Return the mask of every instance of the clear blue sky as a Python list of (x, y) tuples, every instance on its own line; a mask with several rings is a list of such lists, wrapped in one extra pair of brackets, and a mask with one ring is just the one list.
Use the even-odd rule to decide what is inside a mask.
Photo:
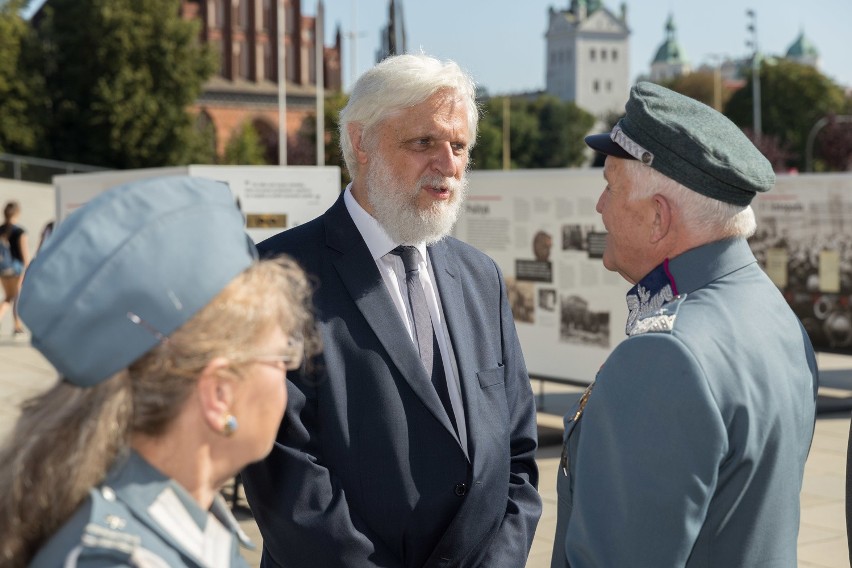
[[(802, 29), (820, 52), (820, 70), (842, 85), (852, 86), (852, 0), (627, 0), (631, 56), (631, 79), (649, 71), (651, 60), (665, 36), (664, 28), (669, 12), (674, 16), (679, 42), (694, 68), (711, 61), (710, 54), (722, 54), (737, 58), (748, 54), (746, 7), (755, 10), (759, 43), (762, 53), (783, 55)], [(477, 82), (494, 94), (542, 89), (544, 85), (544, 49), (549, 7), (567, 9), (570, 0), (555, 2), (547, 0), (402, 0), (408, 49), (455, 60), (472, 73)], [(357, 76), (374, 64), (380, 28), (386, 24), (389, 0), (325, 0), (327, 42), (331, 41), (339, 24), (343, 32), (343, 79), (345, 89), (350, 84), (353, 71), (351, 32), (356, 31)], [(316, 11), (316, 0), (302, 0), (303, 12), (312, 16)], [(620, 0), (604, 0), (604, 5), (617, 15), (620, 10)]]
[[(738, 58), (748, 54), (745, 9), (755, 9), (759, 44), (762, 52), (773, 55), (784, 54), (802, 29), (820, 52), (820, 70), (843, 86), (852, 87), (852, 0), (627, 0), (631, 55), (631, 79), (648, 72), (651, 60), (664, 37), (665, 22), (670, 13), (674, 16), (679, 42), (694, 68), (711, 61), (711, 55), (718, 54)], [(554, 2), (547, 0), (402, 0), (409, 51), (421, 51), (445, 59), (454, 59), (470, 72), (479, 84), (496, 94), (543, 89), (545, 36), (549, 7), (565, 9), (571, 1)], [(353, 73), (357, 76), (375, 63), (375, 54), (379, 44), (379, 30), (386, 24), (389, 0), (325, 0), (327, 44), (331, 42), (339, 24), (343, 32), (343, 80), (345, 89), (351, 83)], [(317, 0), (301, 0), (304, 14), (316, 14)], [(620, 0), (604, 0), (604, 5), (618, 15)], [(39, 6), (43, 0), (32, 0), (32, 6)]]

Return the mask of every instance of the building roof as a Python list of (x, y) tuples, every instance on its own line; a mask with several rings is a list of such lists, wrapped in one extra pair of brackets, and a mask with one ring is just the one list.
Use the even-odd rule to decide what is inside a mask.
[(686, 63), (687, 60), (685, 54), (676, 39), (676, 28), (673, 20), (673, 16), (670, 14), (666, 24), (666, 38), (657, 51), (652, 63), (679, 64)]
[(787, 50), (786, 57), (790, 58), (805, 57), (818, 57), (818, 52), (815, 46), (804, 36), (804, 32), (801, 31), (796, 39)]

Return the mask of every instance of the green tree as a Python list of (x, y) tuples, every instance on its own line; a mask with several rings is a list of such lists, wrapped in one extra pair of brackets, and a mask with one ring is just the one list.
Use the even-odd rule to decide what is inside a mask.
[(541, 139), (541, 133), (539, 119), (531, 110), (530, 103), (522, 99), (513, 99), (510, 103), (510, 146), (511, 168), (530, 169), (539, 167), (536, 161), (538, 154), (538, 149)]
[[(330, 166), (339, 166), (341, 170), (341, 187), (345, 187), (350, 180), (339, 145), (339, 111), (348, 103), (348, 96), (340, 92), (327, 95), (324, 102), (324, 109), (325, 157), (324, 164)], [(316, 163), (316, 114), (312, 113), (305, 118), (299, 131), (293, 136), (288, 144), (288, 151), (287, 162), (291, 165), (312, 165)]]
[(324, 116), (326, 133), (325, 154), (325, 165), (335, 165), (341, 167), (341, 187), (345, 187), (351, 180), (340, 149), (339, 114), (348, 102), (348, 95), (339, 92), (326, 97), (324, 108)]
[(201, 113), (194, 117), (194, 131), (193, 135), (189, 137), (186, 149), (186, 163), (197, 164), (216, 164), (218, 160), (216, 144), (216, 136), (215, 127), (207, 114)]
[(43, 142), (45, 155), (53, 158), (118, 168), (131, 168), (186, 164), (200, 145), (196, 137), (201, 136), (187, 107), (197, 99), (204, 81), (214, 72), (216, 63), (213, 53), (199, 42), (199, 22), (181, 19), (180, 0), (49, 0), (36, 27), (36, 40), (31, 47), (38, 59), (37, 69), (44, 73), (44, 82), (48, 96), (40, 113), (44, 120), (44, 131), (51, 133)]
[[(786, 165), (804, 168), (807, 136), (810, 130), (818, 120), (830, 114), (842, 114), (845, 102), (843, 89), (813, 67), (779, 59), (775, 64), (762, 63), (760, 72), (762, 134), (777, 138), (777, 145), (782, 148), (789, 148), (793, 156)], [(750, 75), (745, 87), (733, 94), (725, 108), (725, 114), (736, 124), (742, 128), (753, 129), (753, 87)]]
[[(585, 161), (585, 145), (582, 139), (593, 125), (594, 118), (571, 102), (563, 102), (553, 97), (545, 95), (533, 100), (517, 98), (511, 100), (509, 117), (510, 129), (510, 155), (512, 168), (546, 168), (579, 166)], [(478, 142), (472, 153), (472, 166), (477, 169), (502, 169), (503, 125), (503, 96), (485, 101), (479, 128)]]
[(537, 117), (539, 122), (540, 136), (534, 159), (537, 168), (576, 167), (582, 165), (586, 158), (586, 147), (583, 139), (594, 124), (594, 117), (571, 102), (563, 102), (554, 97), (544, 96), (531, 103), (531, 110)]
[(10, 0), (4, 3), (0, 1), (0, 152), (29, 153), (34, 149), (36, 141), (36, 131), (29, 118), (29, 103), (32, 92), (31, 77), (24, 72), (25, 67), (22, 55), (23, 44), (29, 29), (27, 24), (20, 15), (20, 11), (27, 3), (23, 0)]
[[(474, 169), (487, 170), (502, 169), (503, 133), (503, 113), (504, 97), (485, 98), (480, 106), (480, 115), (476, 143), (471, 152), (470, 159), (470, 167)], [(480, 95), (485, 91), (481, 88)]]
[(672, 90), (704, 103), (712, 108), (716, 108), (716, 89), (718, 85), (720, 93), (720, 108), (723, 108), (734, 92), (724, 84), (720, 77), (716, 77), (714, 72), (710, 71), (697, 71), (689, 74), (679, 76), (662, 83), (662, 85)]
[(490, 170), (502, 168), (502, 125), (489, 120), (487, 116), (483, 116), (479, 122), (476, 144), (471, 151), (470, 162), (472, 169)]
[(845, 171), (852, 169), (852, 113), (839, 117), (833, 114), (828, 116), (828, 121), (818, 134), (816, 140), (816, 147), (814, 154), (816, 170)]
[(231, 137), (225, 149), (223, 163), (231, 165), (265, 165), (266, 161), (264, 155), (265, 150), (255, 129), (250, 123), (245, 123), (236, 135)]

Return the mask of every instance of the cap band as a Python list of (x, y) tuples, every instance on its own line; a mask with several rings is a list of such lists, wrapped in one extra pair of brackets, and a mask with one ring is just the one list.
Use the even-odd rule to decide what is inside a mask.
[(627, 136), (622, 129), (620, 124), (616, 124), (610, 134), (611, 139), (637, 160), (649, 166), (653, 163), (654, 158), (654, 154), (650, 152)]

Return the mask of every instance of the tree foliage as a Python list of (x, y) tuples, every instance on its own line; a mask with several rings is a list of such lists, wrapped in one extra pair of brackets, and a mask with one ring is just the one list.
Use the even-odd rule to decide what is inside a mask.
[(245, 123), (234, 136), (231, 137), (225, 149), (223, 160), (223, 164), (234, 165), (264, 165), (267, 163), (264, 156), (265, 149), (261, 143), (257, 132), (254, 126), (250, 123)]
[(199, 23), (180, 18), (180, 0), (49, 0), (35, 28), (35, 41), (29, 46), (37, 58), (36, 68), (43, 74), (46, 93), (39, 114), (43, 119), (43, 131), (51, 133), (43, 141), (42, 154), (52, 158), (117, 168), (133, 168), (185, 164), (192, 160), (194, 150), (200, 147), (193, 118), (187, 109), (199, 96), (203, 82), (215, 71), (215, 59), (211, 51), (198, 40)]
[[(806, 143), (809, 132), (816, 122), (825, 116), (835, 113), (840, 114), (845, 104), (843, 89), (813, 67), (785, 60), (779, 60), (771, 64), (762, 62), (760, 73), (762, 134), (778, 138), (778, 148), (787, 148), (793, 153), (787, 165), (802, 169), (805, 164)], [(736, 124), (742, 128), (754, 128), (753, 113), (753, 79), (749, 77), (745, 87), (733, 94), (725, 108), (725, 114)]]
[(340, 110), (348, 103), (348, 95), (339, 92), (325, 98), (324, 117), (326, 134), (325, 151), (325, 165), (338, 165), (341, 169), (341, 187), (345, 187), (351, 180), (348, 170), (346, 169), (340, 146), (339, 117)]
[(33, 150), (36, 142), (37, 133), (29, 118), (29, 103), (33, 88), (32, 79), (24, 71), (25, 67), (22, 47), (29, 29), (27, 24), (20, 15), (20, 11), (26, 3), (24, 0), (10, 0), (4, 3), (0, 1), (0, 152), (27, 153)]
[(845, 171), (852, 169), (852, 113), (839, 117), (834, 114), (829, 114), (827, 123), (817, 136), (817, 147), (814, 151), (816, 170)]
[(663, 86), (699, 101), (712, 108), (716, 108), (716, 96), (717, 80), (720, 95), (719, 108), (723, 108), (734, 92), (713, 72), (703, 70), (679, 76), (662, 83)]
[[(515, 98), (510, 100), (508, 118), (509, 122), (510, 158), (512, 168), (550, 168), (580, 166), (584, 162), (586, 149), (583, 138), (594, 124), (594, 117), (571, 102), (563, 102), (551, 96), (543, 95), (533, 100)], [(495, 169), (502, 168), (504, 101), (503, 97), (496, 97), (484, 102), (479, 128), (478, 141), (472, 152), (471, 159), (472, 167), (476, 169)]]
[(535, 166), (529, 167), (550, 168), (577, 166), (582, 165), (586, 158), (587, 148), (583, 140), (585, 136), (594, 125), (594, 117), (571, 102), (563, 102), (553, 97), (544, 96), (531, 103), (531, 109), (537, 118), (541, 134), (539, 143), (536, 147), (534, 156)]

